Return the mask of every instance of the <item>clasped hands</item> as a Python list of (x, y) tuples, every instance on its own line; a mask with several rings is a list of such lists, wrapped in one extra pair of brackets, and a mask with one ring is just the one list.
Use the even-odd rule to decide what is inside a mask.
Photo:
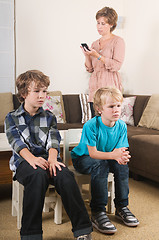
[(123, 147), (121, 148), (116, 148), (113, 150), (114, 158), (120, 165), (126, 165), (129, 161), (129, 160), (131, 157), (130, 153), (127, 148)]

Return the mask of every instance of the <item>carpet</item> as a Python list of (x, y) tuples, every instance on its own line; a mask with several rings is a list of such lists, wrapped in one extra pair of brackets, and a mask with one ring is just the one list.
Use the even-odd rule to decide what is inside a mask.
[[(115, 218), (114, 214), (109, 215), (110, 219), (117, 228), (117, 232), (113, 235), (106, 235), (98, 232), (94, 229), (92, 234), (93, 240), (159, 240), (159, 184), (145, 179), (142, 181), (136, 181), (130, 178), (129, 183), (130, 190), (129, 199), (129, 208), (135, 215), (139, 220), (141, 224), (136, 227), (128, 227), (124, 225), (121, 221)], [(11, 185), (5, 184), (7, 185), (0, 185), (0, 240), (20, 240), (19, 233), (16, 224), (16, 217), (11, 217)], [(53, 214), (54, 214), (53, 210), (48, 213), (43, 213), (43, 240), (74, 240), (73, 235), (71, 229), (71, 224), (67, 215), (63, 209), (63, 223), (60, 225), (56, 225), (53, 220)], [(90, 210), (88, 202), (85, 202), (89, 214), (90, 214)]]

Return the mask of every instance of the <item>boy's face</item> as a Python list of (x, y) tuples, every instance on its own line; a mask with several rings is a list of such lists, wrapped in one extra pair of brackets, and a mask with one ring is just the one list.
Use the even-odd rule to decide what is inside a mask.
[(100, 109), (102, 121), (105, 125), (110, 127), (114, 126), (115, 122), (120, 118), (121, 110), (121, 102), (119, 102), (114, 99), (110, 97), (107, 97), (106, 102), (106, 104), (104, 104), (101, 110)]
[(45, 87), (37, 87), (36, 83), (35, 82), (31, 82), (31, 83), (28, 90), (28, 95), (24, 97), (25, 100), (24, 107), (26, 110), (27, 111), (31, 114), (33, 112), (37, 113), (36, 112), (39, 108), (40, 107), (42, 106), (46, 98), (47, 92), (47, 87), (43, 86)]

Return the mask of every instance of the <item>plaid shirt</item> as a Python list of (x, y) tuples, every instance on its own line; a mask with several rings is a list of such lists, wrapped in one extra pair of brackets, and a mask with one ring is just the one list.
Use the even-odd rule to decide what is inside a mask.
[(11, 146), (13, 150), (13, 154), (10, 160), (10, 169), (15, 172), (17, 168), (21, 162), (25, 160), (18, 154), (23, 148), (27, 148), (34, 156), (40, 156), (46, 159), (48, 158), (48, 150), (51, 148), (57, 149), (59, 158), (60, 154), (60, 142), (61, 138), (58, 130), (57, 129), (57, 124), (56, 117), (48, 110), (44, 111), (42, 106), (34, 116), (30, 116), (24, 109), (23, 104), (15, 111), (11, 112), (6, 116), (5, 123), (5, 130), (8, 140), (8, 141)]

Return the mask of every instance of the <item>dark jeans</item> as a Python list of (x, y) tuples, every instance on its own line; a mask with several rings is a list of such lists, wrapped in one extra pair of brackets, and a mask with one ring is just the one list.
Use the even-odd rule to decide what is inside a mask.
[(90, 205), (92, 212), (105, 211), (105, 206), (107, 205), (108, 199), (108, 173), (110, 172), (114, 173), (115, 189), (115, 197), (114, 201), (115, 205), (116, 208), (126, 206), (128, 205), (128, 203), (129, 185), (128, 187), (129, 172), (128, 165), (121, 165), (116, 162), (118, 161), (112, 160), (103, 160), (93, 159), (89, 156), (83, 156), (72, 160), (75, 168), (78, 172), (85, 174), (91, 174), (91, 193), (92, 197)]
[(54, 185), (56, 190), (61, 197), (64, 207), (71, 221), (72, 225), (72, 230), (75, 237), (92, 232), (92, 226), (86, 209), (83, 201), (77, 184), (74, 178), (73, 173), (69, 171), (67, 167), (62, 167), (62, 171), (57, 170), (57, 176), (50, 178), (48, 172), (39, 167), (35, 170), (28, 162), (24, 161), (19, 166), (16, 173), (16, 178), (24, 187), (23, 210), (21, 233), (21, 239), (31, 240), (33, 239), (42, 240), (42, 214), (45, 196), (49, 184)]

